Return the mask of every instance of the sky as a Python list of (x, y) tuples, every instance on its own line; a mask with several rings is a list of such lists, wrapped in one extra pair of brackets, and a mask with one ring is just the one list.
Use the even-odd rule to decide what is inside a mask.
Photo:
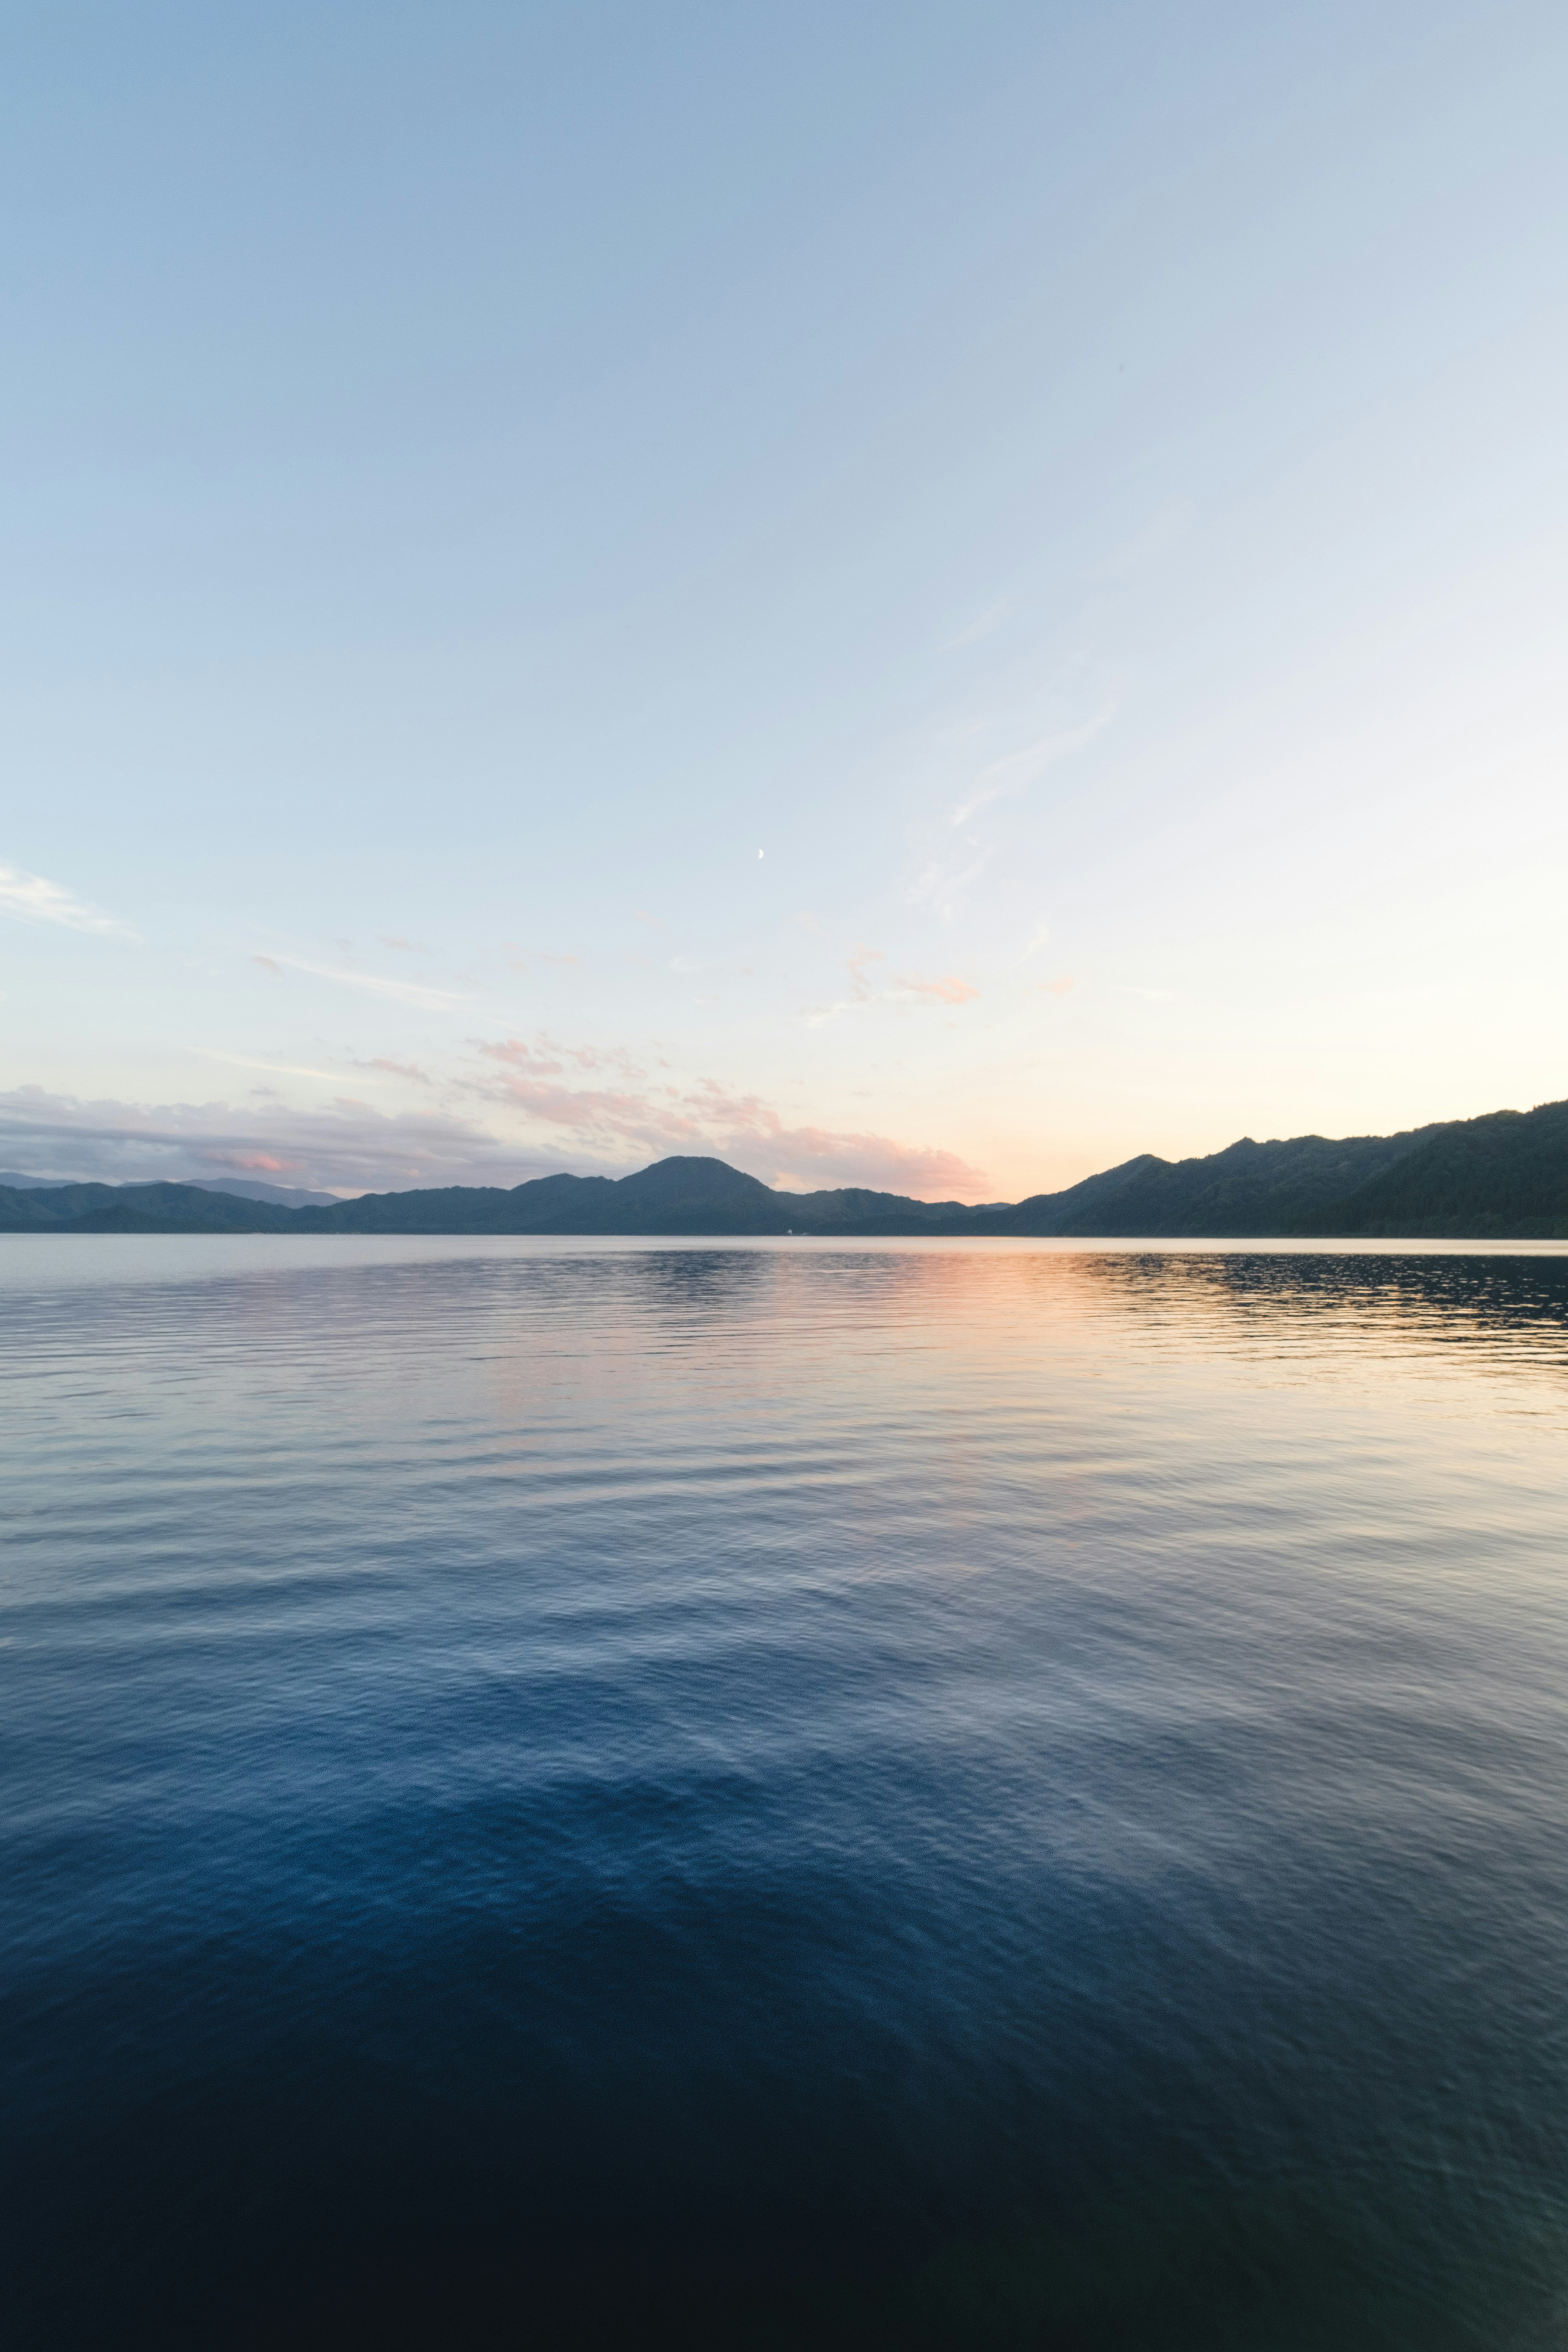
[(254, 1177), (342, 1192), (635, 1169), (670, 1151), (710, 1152), (788, 1188), (852, 1183), (973, 1202), (1054, 1189), (1146, 1150), (1178, 1159), (1250, 1136), (1381, 1132), (1568, 1096), (1568, 19), (1556, 5), (871, 0), (730, 3), (12, 0), (0, 21), (0, 445), (7, 556), (0, 586), (0, 1163), (42, 1175)]

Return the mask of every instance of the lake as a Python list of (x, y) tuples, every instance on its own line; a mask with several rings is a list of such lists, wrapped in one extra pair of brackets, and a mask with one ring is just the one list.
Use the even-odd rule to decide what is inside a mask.
[(18, 2347), (290, 2345), (1190, 2347), (1552, 2347), (1568, 2330), (1568, 1253), (1376, 1247), (47, 1237), (0, 1241), (0, 1885), (5, 2323)]

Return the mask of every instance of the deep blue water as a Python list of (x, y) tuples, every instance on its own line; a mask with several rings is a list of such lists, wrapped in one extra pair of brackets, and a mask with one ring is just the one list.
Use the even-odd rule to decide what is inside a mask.
[(970, 1247), (7, 1238), (0, 1247), (1, 2295), (15, 2344), (1186, 2347), (1540, 2347), (1568, 2345), (1568, 1266), (1565, 1255)]

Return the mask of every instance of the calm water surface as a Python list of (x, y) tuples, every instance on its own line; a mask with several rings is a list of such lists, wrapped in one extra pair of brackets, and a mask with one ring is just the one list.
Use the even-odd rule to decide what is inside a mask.
[(1568, 1256), (1035, 1245), (747, 1245), (6, 1237), (0, 1244), (1, 2297), (15, 2344), (1189, 2347), (1546, 2347), (1568, 2346)]

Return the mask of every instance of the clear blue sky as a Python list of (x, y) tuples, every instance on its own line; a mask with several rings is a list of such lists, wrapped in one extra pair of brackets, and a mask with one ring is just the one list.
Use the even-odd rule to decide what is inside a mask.
[(1239, 1135), (1379, 1130), (1568, 1094), (1564, 751), (1568, 740), (1568, 459), (1564, 433), (1568, 17), (1548, 5), (15, 5), (1, 27), (5, 607), (0, 646), (0, 1163), (47, 1173), (270, 1171), (342, 1189), (639, 1165), (668, 1150), (713, 1150), (770, 1179), (996, 1197), (1057, 1185), (1145, 1148), (1179, 1157)]

